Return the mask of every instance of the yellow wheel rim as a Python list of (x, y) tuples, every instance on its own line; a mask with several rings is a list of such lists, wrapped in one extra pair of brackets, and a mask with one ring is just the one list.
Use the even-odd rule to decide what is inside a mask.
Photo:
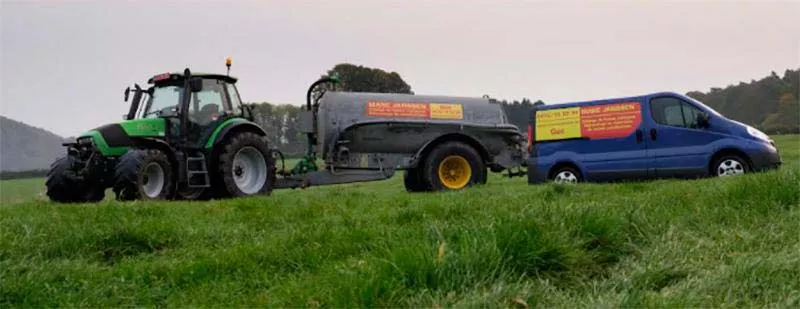
[(444, 186), (450, 189), (460, 189), (467, 185), (471, 177), (471, 167), (468, 161), (464, 157), (453, 155), (443, 159), (438, 168), (438, 173), (439, 179)]

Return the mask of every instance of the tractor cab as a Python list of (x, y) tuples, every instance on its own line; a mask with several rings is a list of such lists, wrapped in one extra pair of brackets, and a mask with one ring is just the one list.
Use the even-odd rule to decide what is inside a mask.
[(235, 84), (238, 79), (227, 75), (203, 73), (192, 73), (187, 71), (183, 73), (164, 73), (153, 76), (148, 81), (150, 87), (143, 89), (139, 85), (135, 85), (133, 90), (129, 88), (125, 91), (126, 102), (131, 91), (135, 92), (129, 110), (125, 116), (125, 120), (163, 118), (167, 123), (169, 136), (177, 140), (184, 140), (186, 147), (198, 147), (204, 144), (217, 126), (226, 120), (235, 117), (247, 117)]

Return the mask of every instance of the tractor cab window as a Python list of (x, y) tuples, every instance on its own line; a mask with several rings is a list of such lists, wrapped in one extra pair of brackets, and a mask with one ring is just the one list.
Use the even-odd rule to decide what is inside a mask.
[(182, 94), (183, 88), (181, 87), (169, 85), (171, 86), (154, 87), (142, 111), (141, 118), (154, 118), (168, 114), (176, 114)]
[(240, 97), (236, 88), (233, 84), (227, 83), (226, 85), (228, 94), (230, 98), (232, 108), (235, 108), (241, 105)]
[(192, 94), (189, 110), (189, 119), (196, 124), (203, 126), (215, 121), (219, 118), (230, 112), (229, 103), (224, 91), (224, 82), (217, 80), (208, 79), (203, 81), (203, 87), (202, 91)]

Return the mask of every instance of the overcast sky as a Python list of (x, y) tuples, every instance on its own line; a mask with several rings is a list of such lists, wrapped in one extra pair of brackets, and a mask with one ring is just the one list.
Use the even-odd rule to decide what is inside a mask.
[(800, 1), (464, 1), (349, 1), (345, 0), (327, 1), (12, 1), (2, 0), (2, 75), (1, 114), (67, 136), (119, 119), (128, 108), (122, 100), (123, 89), (136, 81), (143, 85), (151, 75), (190, 67), (194, 71), (224, 72), (224, 57), (233, 56), (232, 74), (240, 78), (239, 89), (245, 101), (302, 104), (307, 86), (336, 63), (347, 62), (399, 72), (416, 93), (520, 99), (524, 97), (549, 103), (632, 95), (664, 90), (684, 92), (746, 81), (790, 68), (800, 68)]

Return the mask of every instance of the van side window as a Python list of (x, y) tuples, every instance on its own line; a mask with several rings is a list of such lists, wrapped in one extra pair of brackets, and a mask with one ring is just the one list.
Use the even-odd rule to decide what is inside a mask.
[(698, 128), (697, 119), (697, 115), (701, 113), (701, 111), (695, 107), (687, 103), (682, 102), (682, 106), (685, 126), (689, 128)]
[(683, 127), (685, 125), (682, 110), (681, 103), (678, 99), (672, 98), (657, 98), (650, 101), (652, 116), (655, 122), (663, 125)]
[(698, 126), (696, 120), (698, 114), (702, 112), (690, 104), (676, 98), (666, 97), (662, 98), (657, 98), (650, 101), (652, 116), (655, 122), (664, 125), (691, 128), (697, 128)]

